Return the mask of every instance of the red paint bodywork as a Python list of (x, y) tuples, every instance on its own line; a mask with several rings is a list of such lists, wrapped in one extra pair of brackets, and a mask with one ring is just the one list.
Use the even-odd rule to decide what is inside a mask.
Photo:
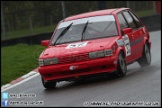
[[(59, 22), (65, 21), (94, 16), (99, 16), (111, 14), (115, 16), (116, 23), (118, 30), (119, 36), (116, 36), (107, 38), (88, 40), (88, 44), (84, 47), (80, 47), (72, 49), (66, 49), (66, 47), (70, 43), (53, 46), (48, 46), (41, 54), (39, 58), (40, 59), (52, 58), (57, 57), (59, 61), (59, 63), (57, 64), (45, 66), (40, 66), (38, 69), (39, 72), (44, 79), (48, 81), (51, 80), (55, 80), (57, 81), (62, 79), (75, 78), (82, 76), (99, 73), (108, 72), (112, 72), (117, 70), (117, 63), (119, 52), (122, 51), (124, 52), (127, 64), (141, 57), (142, 55), (143, 47), (147, 40), (151, 48), (151, 43), (149, 39), (149, 34), (145, 26), (144, 27), (137, 30), (133, 30), (132, 33), (130, 28), (126, 29), (125, 31), (129, 38), (132, 43), (137, 39), (141, 37), (142, 37), (142, 41), (138, 44), (131, 46), (131, 50), (132, 52), (131, 56), (126, 56), (126, 51), (124, 47), (125, 46), (118, 46), (116, 42), (118, 40), (122, 38), (122, 35), (121, 30), (117, 16), (117, 12), (118, 13), (124, 10), (129, 10), (132, 12), (129, 8), (122, 8), (118, 9), (111, 9), (92, 12), (82, 14), (69, 17)], [(106, 49), (112, 49), (113, 51), (113, 55), (104, 57), (103, 58), (89, 59), (88, 53), (95, 51), (104, 50)], [(76, 58), (72, 61), (70, 61), (70, 59), (73, 55)], [(43, 44), (41, 45), (47, 45), (47, 41), (45, 41), (41, 43)], [(75, 68), (74, 70), (70, 70), (70, 66), (74, 66)], [(56, 32), (54, 31), (53, 35)]]
[(41, 40), (41, 45), (44, 46), (48, 46), (49, 44), (49, 40), (43, 40), (42, 42)]

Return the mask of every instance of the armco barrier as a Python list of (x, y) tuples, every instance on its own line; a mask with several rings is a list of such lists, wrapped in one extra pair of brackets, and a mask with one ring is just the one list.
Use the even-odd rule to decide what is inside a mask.
[(18, 44), (23, 43), (31, 45), (37, 44), (41, 44), (42, 39), (43, 40), (50, 39), (53, 33), (53, 32), (49, 33), (46, 33), (40, 34), (29, 36), (22, 37), (8, 40), (5, 40), (1, 41), (1, 47), (14, 45)]
[(149, 31), (151, 31), (160, 30), (161, 28), (161, 15), (155, 15), (151, 16), (143, 17), (140, 18)]
[[(1, 47), (15, 45), (21, 43), (25, 43), (31, 45), (37, 44), (41, 44), (42, 39), (43, 40), (50, 39), (53, 33), (53, 32), (49, 33), (46, 33), (40, 34), (29, 36), (22, 37), (8, 40), (5, 40), (1, 41)], [(144, 24), (145, 24), (149, 31), (160, 30), (161, 28), (161, 15), (152, 15), (154, 16), (149, 16), (140, 18)]]

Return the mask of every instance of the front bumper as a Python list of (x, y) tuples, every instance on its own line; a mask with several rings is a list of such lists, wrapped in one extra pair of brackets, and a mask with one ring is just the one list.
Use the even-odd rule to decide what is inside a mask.
[[(86, 61), (64, 64), (59, 64), (46, 66), (42, 66), (38, 68), (38, 70), (41, 75), (44, 79), (48, 81), (52, 80), (56, 80), (72, 78), (77, 78), (81, 76), (87, 75), (100, 73), (105, 72), (111, 72), (116, 70), (117, 68), (117, 57), (115, 56), (107, 56), (107, 57), (95, 59), (90, 60)], [(76, 68), (71, 68), (71, 67), (75, 67)]]

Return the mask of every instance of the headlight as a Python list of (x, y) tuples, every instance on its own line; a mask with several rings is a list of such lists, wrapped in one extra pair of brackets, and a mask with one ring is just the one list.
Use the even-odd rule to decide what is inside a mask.
[(94, 52), (90, 52), (89, 55), (90, 60), (91, 59), (103, 57), (112, 55), (112, 50), (110, 49), (106, 50), (105, 50)]
[(105, 54), (105, 56), (111, 56), (112, 54), (112, 50), (110, 49), (106, 50), (104, 50)]
[(43, 61), (44, 63), (43, 59), (39, 59), (38, 63), (39, 61), (39, 66), (43, 66), (44, 65)]
[(50, 58), (48, 59), (39, 59), (39, 66), (43, 66), (48, 65), (57, 64), (58, 63), (58, 59), (56, 58)]
[(104, 57), (105, 56), (104, 51), (99, 51), (97, 52), (90, 52), (89, 54), (89, 58), (93, 59), (94, 58)]

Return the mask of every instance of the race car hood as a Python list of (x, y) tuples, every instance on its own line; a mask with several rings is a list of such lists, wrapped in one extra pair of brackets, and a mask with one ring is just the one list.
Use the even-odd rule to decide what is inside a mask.
[(80, 54), (96, 51), (103, 50), (107, 48), (111, 47), (111, 46), (118, 37), (119, 36), (115, 36), (115, 37), (104, 38), (100, 39), (89, 40), (81, 42), (77, 42), (65, 44), (58, 45), (54, 46), (50, 46), (43, 51), (39, 58), (41, 59), (42, 58), (47, 58), (56, 57), (67, 56), (73, 54), (73, 55), (76, 54)]

